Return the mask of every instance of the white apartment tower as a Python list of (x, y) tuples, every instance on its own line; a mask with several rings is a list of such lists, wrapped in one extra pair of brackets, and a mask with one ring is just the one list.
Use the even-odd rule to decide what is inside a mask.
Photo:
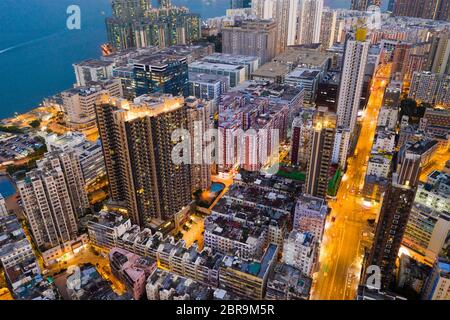
[(24, 206), (26, 217), (30, 224), (33, 237), (37, 245), (42, 250), (47, 250), (62, 245), (66, 242), (77, 239), (77, 214), (79, 214), (88, 207), (88, 200), (82, 184), (81, 171), (79, 166), (70, 152), (50, 152), (45, 155), (44, 159), (38, 162), (38, 168), (29, 172), (24, 180), (19, 182), (18, 186)]
[(321, 26), (323, 9), (323, 0), (299, 0), (298, 5), (297, 41), (297, 44), (308, 44), (319, 43), (320, 41)]
[(296, 44), (297, 21), (298, 7), (298, 0), (274, 0), (275, 3), (274, 6), (273, 18), (277, 24), (277, 33), (276, 54), (279, 54), (285, 51), (286, 47), (292, 45)]
[(300, 0), (252, 0), (252, 14), (259, 19), (272, 19), (276, 24), (275, 56), (276, 55), (283, 53), (287, 46), (296, 44), (297, 15), (298, 1)]
[(359, 29), (354, 38), (347, 38), (345, 46), (341, 80), (338, 99), (337, 114), (337, 130), (335, 146), (333, 153), (333, 162), (339, 163), (342, 168), (345, 168), (350, 145), (351, 137), (355, 129), (362, 91), (369, 47), (369, 43), (366, 39), (366, 33), (364, 29)]
[(252, 14), (256, 16), (257, 18), (262, 19), (272, 19), (274, 14), (274, 8), (275, 2), (278, 0), (252, 0)]

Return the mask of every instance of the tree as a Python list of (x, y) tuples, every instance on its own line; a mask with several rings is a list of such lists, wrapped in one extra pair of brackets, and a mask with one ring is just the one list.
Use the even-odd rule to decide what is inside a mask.
[(0, 124), (0, 131), (3, 132), (11, 133), (22, 134), (24, 133), (24, 131), (18, 127), (14, 126), (1, 126)]
[(41, 122), (42, 121), (35, 119), (37, 120), (34, 120), (30, 122), (29, 121), (29, 126), (31, 126), (31, 127), (36, 129), (37, 128), (40, 126)]
[(402, 99), (400, 106), (400, 118), (401, 118), (405, 115), (411, 118), (411, 117), (415, 116), (416, 113), (417, 103), (415, 100), (408, 98), (403, 100)]
[(431, 105), (427, 103), (421, 103), (421, 105), (417, 107), (417, 111), (416, 116), (419, 118), (423, 118), (425, 114), (427, 108), (432, 108), (432, 105)]

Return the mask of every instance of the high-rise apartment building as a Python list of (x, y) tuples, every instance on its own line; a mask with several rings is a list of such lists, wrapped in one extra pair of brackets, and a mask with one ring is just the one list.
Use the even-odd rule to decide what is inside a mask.
[(323, 11), (323, 0), (300, 0), (298, 3), (298, 19), (297, 28), (296, 43), (308, 45), (309, 44), (319, 43), (320, 41), (321, 27)]
[[(450, 75), (444, 75), (441, 79), (439, 87), (436, 94), (435, 105), (437, 107), (444, 108), (448, 110), (450, 106)], [(449, 116), (447, 114), (447, 120)], [(432, 110), (431, 108), (430, 111)]]
[(49, 151), (61, 150), (63, 152), (69, 152), (73, 151), (80, 166), (83, 177), (84, 184), (87, 190), (93, 190), (98, 189), (99, 185), (98, 183), (104, 183), (106, 175), (106, 171), (102, 149), (101, 145), (98, 143), (93, 143), (87, 140), (83, 133), (69, 132), (60, 136), (54, 134), (46, 135), (46, 144)]
[(276, 0), (252, 0), (251, 3), (252, 12), (257, 18), (262, 19), (273, 19), (274, 17), (275, 4)]
[(145, 12), (152, 8), (151, 0), (112, 0), (112, 11), (114, 16), (125, 19), (132, 19), (140, 17), (145, 15)]
[(396, 172), (392, 175), (392, 180), (385, 193), (382, 206), (377, 225), (374, 242), (369, 257), (366, 262), (366, 267), (372, 265), (379, 266), (381, 273), (381, 287), (387, 289), (393, 282), (397, 256), (410, 214), (417, 188), (418, 180), (420, 172), (420, 157), (410, 154), (404, 159)]
[(145, 4), (143, 9), (137, 10), (131, 18), (128, 13), (124, 15), (121, 11), (113, 10), (113, 16), (106, 19), (107, 32), (109, 42), (116, 50), (122, 50), (135, 47), (142, 48), (154, 45), (160, 47), (165, 47), (178, 44), (189, 44), (201, 37), (201, 23), (199, 14), (190, 13), (188, 9), (184, 7), (177, 7), (165, 4), (158, 8), (148, 8)]
[(185, 164), (176, 164), (172, 159), (172, 151), (175, 145), (171, 137), (175, 129), (188, 129), (188, 117), (183, 97), (175, 97), (168, 95), (154, 96), (146, 95), (136, 98), (133, 104), (123, 100), (116, 100), (104, 94), (96, 105), (98, 125), (109, 179), (112, 200), (125, 201), (129, 215), (134, 223), (141, 225), (150, 225), (152, 219), (170, 219), (184, 207), (191, 203), (191, 186), (190, 167)]
[(310, 195), (323, 198), (326, 198), (330, 176), (330, 169), (332, 161), (332, 155), (334, 146), (336, 126), (336, 115), (325, 111), (320, 110), (314, 117), (313, 130), (310, 146), (310, 156), (307, 167), (306, 184), (306, 188), (305, 192)]
[(439, 0), (437, 3), (435, 14), (435, 19), (438, 20), (446, 21), (450, 21), (450, 1), (448, 0)]
[(387, 11), (392, 13), (394, 10), (394, 8), (396, 0), (389, 0), (388, 4)]
[(429, 278), (428, 278), (423, 290), (422, 298), (426, 300), (450, 300), (450, 256), (449, 249), (445, 247), (445, 251), (443, 253), (435, 262)]
[(366, 31), (363, 29), (358, 29), (355, 36), (351, 35), (347, 38), (345, 46), (341, 80), (338, 97), (337, 114), (337, 123), (338, 133), (336, 139), (335, 147), (333, 153), (333, 162), (338, 163), (342, 168), (346, 168), (347, 157), (350, 149), (350, 142), (356, 126), (358, 109), (359, 109), (364, 80), (365, 71), (370, 43), (366, 39)]
[(310, 160), (311, 148), (311, 141), (314, 129), (313, 122), (315, 111), (307, 108), (300, 110), (300, 115), (294, 119), (292, 125), (291, 148), (291, 162), (293, 165), (300, 166), (301, 170), (305, 168)]
[(441, 79), (441, 75), (433, 73), (427, 72), (415, 72), (412, 78), (409, 91), (408, 98), (416, 100), (419, 103), (423, 103), (421, 102), (432, 104), (434, 103), (439, 87)]
[(171, 0), (158, 0), (158, 7), (161, 8), (170, 8), (172, 5)]
[(247, 8), (251, 8), (252, 4), (252, 1), (250, 0), (230, 0), (230, 8), (232, 9)]
[(276, 53), (277, 55), (284, 52), (287, 46), (294, 45), (296, 42), (297, 23), (298, 5), (298, 0), (274, 0), (274, 9), (272, 18), (276, 21), (277, 25), (277, 32)]
[(412, 44), (399, 42), (400, 43), (396, 44), (393, 52), (393, 63), (391, 73), (397, 77), (402, 82), (408, 70), (408, 63), (410, 59), (410, 55), (412, 50)]
[[(77, 240), (78, 233), (77, 218), (84, 214), (89, 205), (79, 164), (72, 152), (53, 151), (46, 154), (43, 160), (38, 162), (38, 167), (27, 173), (26, 178), (18, 183), (18, 187), (23, 203), (26, 217), (30, 225), (34, 241), (43, 255), (45, 263), (50, 263), (54, 261), (59, 253), (65, 252), (71, 241)], [(57, 250), (52, 254), (44, 254), (45, 251)]]
[(365, 11), (368, 9), (369, 5), (370, 4), (372, 0), (351, 0), (351, 4), (350, 9), (353, 10), (361, 11)]
[(229, 26), (224, 26), (222, 29), (222, 53), (246, 55), (259, 57), (262, 64), (271, 60), (275, 57), (276, 41), (276, 23), (271, 20), (244, 20)]
[(328, 48), (332, 47), (335, 41), (335, 33), (337, 22), (337, 14), (336, 10), (331, 9), (327, 7), (324, 7), (322, 13), (319, 42), (321, 43), (324, 49), (328, 49)]
[(212, 163), (211, 159), (204, 159), (204, 154), (207, 147), (207, 141), (205, 141), (205, 135), (207, 131), (213, 127), (210, 118), (212, 102), (201, 101), (194, 97), (187, 97), (185, 101), (187, 112), (188, 129), (191, 134), (191, 157), (190, 161), (191, 181), (191, 191), (194, 192), (198, 190), (206, 190), (210, 188), (211, 184), (211, 167)]
[(396, 0), (393, 6), (393, 15), (398, 16), (416, 17), (420, 18), (449, 21), (450, 15), (450, 4), (448, 0)]
[(428, 56), (428, 69), (431, 73), (438, 74), (442, 75), (449, 72), (450, 64), (450, 35), (448, 31), (444, 31), (433, 35), (431, 39), (431, 45)]

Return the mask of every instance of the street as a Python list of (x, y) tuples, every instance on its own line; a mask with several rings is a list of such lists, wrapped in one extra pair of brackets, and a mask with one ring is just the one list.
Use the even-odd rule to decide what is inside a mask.
[[(383, 101), (384, 92), (390, 72), (390, 66), (384, 66), (379, 69), (373, 83), (373, 89), (363, 118), (361, 132), (356, 148), (355, 155), (349, 158), (347, 171), (342, 180), (336, 199), (328, 204), (332, 210), (327, 222), (322, 242), (319, 263), (320, 270), (315, 274), (311, 298), (317, 300), (353, 300), (355, 297), (360, 275), (363, 259), (363, 247), (371, 242), (368, 236), (370, 229), (367, 222), (368, 219), (375, 219), (380, 209), (380, 203), (366, 203), (360, 193), (364, 183), (366, 170), (365, 163), (370, 153), (375, 133), (378, 113)], [(334, 216), (335, 221), (331, 222)]]

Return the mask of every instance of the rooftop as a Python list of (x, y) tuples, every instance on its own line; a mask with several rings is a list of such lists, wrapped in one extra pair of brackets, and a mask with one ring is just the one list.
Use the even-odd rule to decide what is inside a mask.
[(250, 221), (235, 220), (219, 215), (214, 214), (205, 218), (205, 230), (213, 234), (238, 242), (244, 243), (251, 246), (257, 243), (260, 238), (264, 233), (265, 229), (262, 225), (254, 224)]
[(117, 294), (113, 291), (109, 282), (103, 279), (94, 266), (90, 264), (87, 264), (80, 266), (80, 279), (77, 278), (78, 274), (74, 273), (70, 274), (67, 278), (67, 288), (70, 293), (71, 299), (86, 300), (115, 300), (118, 298)]
[(111, 228), (117, 227), (123, 224), (129, 220), (129, 218), (119, 213), (110, 211), (101, 211), (98, 213), (96, 213), (91, 221), (92, 223), (96, 223), (106, 227)]
[(422, 140), (420, 141), (415, 143), (411, 145), (407, 148), (407, 152), (410, 152), (414, 154), (421, 155), (434, 148), (437, 146), (438, 142), (434, 140)]
[(236, 64), (238, 65), (251, 63), (255, 62), (259, 60), (259, 57), (253, 56), (240, 55), (232, 54), (220, 53), (216, 52), (203, 58), (202, 60), (207, 62), (218, 63)]
[(135, 68), (144, 68), (147, 66), (157, 68), (163, 68), (168, 66), (169, 64), (182, 62), (186, 62), (186, 56), (180, 54), (172, 53), (157, 52), (152, 54), (139, 56), (140, 57), (135, 58), (134, 63), (133, 62)]
[(192, 82), (203, 83), (212, 84), (220, 82), (229, 83), (229, 78), (226, 76), (211, 74), (198, 73), (194, 72), (189, 72), (189, 81)]
[(31, 248), (31, 245), (25, 235), (20, 223), (15, 216), (6, 216), (4, 217), (0, 217), (0, 259), (4, 256), (9, 254), (26, 246)]
[(322, 70), (318, 69), (317, 69), (297, 68), (286, 76), (286, 78), (292, 79), (305, 80), (313, 80), (317, 79), (320, 75)]
[(289, 73), (291, 69), (288, 65), (278, 62), (272, 62), (274, 61), (266, 63), (259, 68), (255, 71), (252, 73), (253, 77), (262, 78), (267, 78), (271, 79), (277, 77), (282, 77)]
[(229, 64), (216, 62), (200, 61), (196, 61), (190, 64), (189, 65), (189, 70), (195, 70), (194, 68), (200, 69), (221, 70), (225, 70), (231, 72), (238, 72), (244, 69), (244, 65), (238, 64)]
[(294, 294), (297, 298), (301, 298), (308, 299), (312, 285), (312, 279), (304, 274), (299, 270), (289, 265), (282, 263), (277, 263), (273, 269), (270, 273), (267, 286), (268, 290), (272, 289), (286, 293)]
[(274, 244), (270, 244), (266, 250), (261, 260), (258, 261), (254, 260), (242, 259), (238, 257), (234, 256), (225, 256), (222, 262), (222, 265), (254, 276), (262, 279), (266, 274), (269, 270), (270, 265), (275, 261), (278, 250), (278, 246)]
[(303, 208), (314, 211), (319, 212), (326, 214), (327, 207), (327, 203), (324, 199), (305, 194), (301, 194), (298, 199), (297, 206)]
[(89, 59), (73, 64), (76, 66), (87, 67), (94, 68), (98, 68), (107, 67), (112, 65), (112, 63), (108, 61), (106, 61), (95, 59)]
[(252, 184), (244, 185), (234, 184), (229, 187), (227, 192), (224, 197), (227, 198), (235, 199), (239, 201), (256, 204), (261, 207), (271, 208), (274, 210), (289, 213), (294, 209), (295, 203), (295, 196), (290, 195), (276, 190), (265, 189), (260, 187), (256, 184), (250, 185)]
[(171, 292), (171, 299), (175, 300), (184, 298), (190, 300), (212, 300), (214, 297), (214, 289), (207, 287), (202, 284), (191, 279), (180, 276), (166, 270), (156, 269), (149, 277), (147, 280), (147, 291), (150, 286), (156, 286), (158, 292), (164, 291)]
[(268, 81), (262, 80), (248, 80), (239, 84), (234, 88), (230, 91), (238, 92), (251, 95), (257, 97), (264, 97), (268, 98), (274, 102), (290, 102), (301, 96), (303, 89), (295, 87), (289, 85), (279, 84)]

